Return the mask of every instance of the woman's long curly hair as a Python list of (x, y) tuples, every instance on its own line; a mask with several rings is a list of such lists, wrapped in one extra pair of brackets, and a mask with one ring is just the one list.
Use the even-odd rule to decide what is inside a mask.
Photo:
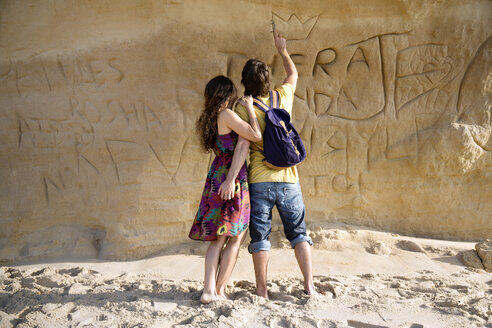
[(216, 76), (207, 83), (204, 94), (205, 99), (204, 108), (196, 124), (196, 127), (200, 137), (201, 148), (206, 152), (213, 150), (218, 133), (217, 120), (219, 111), (228, 107), (231, 106), (237, 97), (236, 89), (232, 81), (228, 77), (222, 76)]

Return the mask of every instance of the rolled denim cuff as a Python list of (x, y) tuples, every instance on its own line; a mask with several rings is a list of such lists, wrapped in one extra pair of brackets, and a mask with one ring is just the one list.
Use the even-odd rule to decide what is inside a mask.
[(261, 251), (269, 251), (271, 248), (271, 244), (269, 240), (260, 240), (262, 241), (254, 242), (250, 243), (248, 247), (248, 251), (252, 254)]
[(290, 241), (292, 249), (293, 247), (294, 249), (296, 245), (301, 242), (305, 242), (305, 241), (309, 243), (309, 245), (313, 245), (312, 239), (308, 236), (303, 234), (300, 234), (299, 236), (294, 239)]

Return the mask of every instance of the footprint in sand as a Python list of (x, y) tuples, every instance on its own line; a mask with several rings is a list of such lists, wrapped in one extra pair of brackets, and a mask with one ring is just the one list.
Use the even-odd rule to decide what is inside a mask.
[(349, 327), (358, 328), (391, 328), (387, 326), (377, 325), (366, 323), (354, 320), (347, 320), (347, 323)]

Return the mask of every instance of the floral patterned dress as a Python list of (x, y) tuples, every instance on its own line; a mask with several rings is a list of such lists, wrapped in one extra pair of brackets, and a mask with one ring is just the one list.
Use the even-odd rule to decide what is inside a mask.
[(222, 200), (218, 193), (219, 187), (225, 180), (230, 167), (232, 163), (234, 149), (238, 139), (238, 135), (233, 131), (228, 134), (222, 135), (218, 135), (215, 145), (214, 152), (216, 156), (212, 163), (208, 173), (199, 207), (189, 234), (190, 239), (209, 241), (216, 240), (218, 235), (231, 236), (237, 236), (248, 227), (250, 216), (250, 202), (247, 175), (246, 163), (243, 164), (235, 181), (235, 188), (234, 197), (230, 200)]

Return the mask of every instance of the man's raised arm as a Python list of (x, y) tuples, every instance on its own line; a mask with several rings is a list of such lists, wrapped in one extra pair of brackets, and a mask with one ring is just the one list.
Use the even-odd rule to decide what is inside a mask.
[(291, 58), (286, 48), (286, 41), (276, 30), (274, 25), (273, 35), (274, 34), (275, 45), (282, 59), (284, 68), (286, 72), (287, 76), (284, 81), (284, 84), (288, 83), (292, 85), (295, 91), (298, 77), (298, 73), (294, 63)]

